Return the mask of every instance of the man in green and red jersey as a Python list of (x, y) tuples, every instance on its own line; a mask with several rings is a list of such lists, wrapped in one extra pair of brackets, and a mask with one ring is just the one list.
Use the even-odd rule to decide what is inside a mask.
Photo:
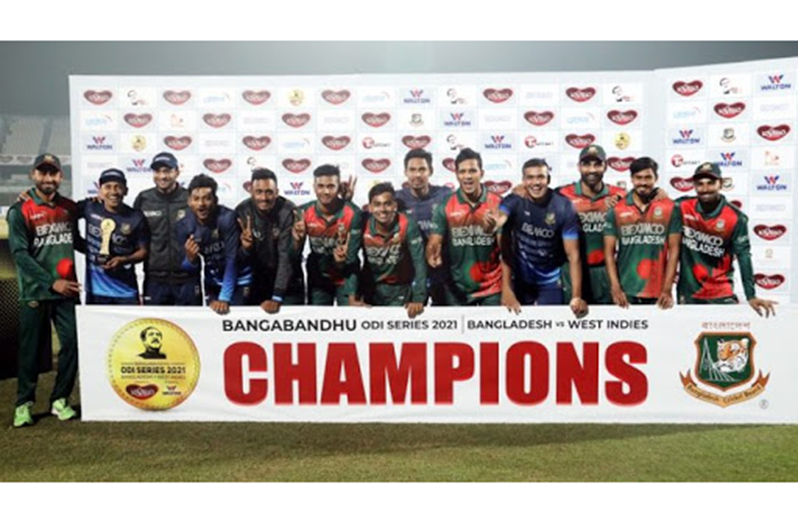
[(435, 208), (426, 251), (427, 263), (434, 268), (443, 264), (443, 246), (445, 238), (450, 266), (450, 280), (447, 290), (447, 305), (500, 305), (501, 295), (502, 273), (500, 257), (500, 233), (485, 232), (485, 217), (490, 211), (495, 212), (501, 201), (500, 197), (488, 191), (481, 181), (483, 174), (481, 155), (473, 150), (466, 148), (460, 151), (455, 161), (456, 174), (459, 184), (458, 190)]
[(369, 207), (370, 215), (366, 222), (363, 233), (364, 266), (361, 275), (361, 284), (364, 300), (367, 304), (381, 306), (404, 306), (407, 310), (409, 318), (413, 318), (422, 313), (427, 296), (426, 283), (426, 262), (422, 237), (418, 226), (415, 221), (404, 213), (399, 213), (395, 190), (390, 183), (381, 183), (374, 186), (369, 192)]
[[(580, 254), (583, 269), (582, 288), (583, 297), (589, 304), (612, 304), (612, 299), (609, 281), (605, 266), (604, 254), (603, 233), (607, 209), (611, 208), (619, 199), (626, 196), (625, 190), (604, 183), (603, 178), (607, 168), (605, 151), (600, 145), (591, 145), (580, 150), (579, 161), (580, 181), (556, 189), (559, 193), (572, 201), (579, 217), (581, 226), (580, 243)], [(564, 289), (566, 302), (570, 300), (571, 284), (568, 270), (562, 270)]]
[(38, 374), (38, 350), (51, 336), (50, 321), (54, 322), (61, 346), (58, 358), (58, 369), (55, 385), (51, 395), (51, 412), (63, 421), (74, 418), (77, 414), (67, 403), (73, 389), (77, 371), (77, 342), (75, 306), (79, 301), (80, 287), (76, 280), (74, 268), (74, 239), (77, 234), (77, 206), (73, 201), (63, 197), (57, 192), (63, 177), (60, 160), (53, 154), (44, 154), (36, 157), (31, 174), (35, 187), (28, 191), (29, 200), (15, 203), (8, 211), (9, 243), (17, 269), (20, 305), (20, 333), (18, 391), (13, 426), (20, 427), (33, 424), (31, 409), (34, 403)]
[(722, 177), (720, 168), (716, 163), (705, 162), (696, 169), (693, 180), (697, 196), (681, 198), (677, 201), (682, 215), (683, 231), (680, 258), (680, 273), (677, 289), (679, 302), (683, 304), (733, 304), (739, 302), (733, 290), (733, 257), (737, 258), (741, 273), (745, 296), (749, 304), (760, 316), (774, 314), (776, 302), (756, 297), (746, 214), (730, 203), (720, 193)]
[(305, 237), (309, 237), (310, 251), (307, 261), (308, 289), (308, 304), (313, 305), (331, 305), (335, 302), (340, 306), (361, 304), (356, 298), (359, 263), (358, 254), (362, 239), (362, 212), (355, 206), (339, 196), (340, 184), (340, 169), (336, 166), (324, 164), (314, 170), (314, 189), (317, 199), (302, 206), (298, 209), (292, 232), (294, 251), (298, 253), (303, 250)]
[[(670, 199), (655, 199), (657, 193), (658, 165), (652, 158), (642, 157), (633, 161), (630, 167), (633, 189), (627, 196), (607, 212), (604, 234), (604, 243), (606, 266), (610, 282), (613, 303), (625, 308), (630, 304), (656, 304), (665, 310), (673, 306), (672, 289), (676, 273), (681, 239), (681, 216), (678, 206)], [(616, 246), (618, 247), (616, 263)]]

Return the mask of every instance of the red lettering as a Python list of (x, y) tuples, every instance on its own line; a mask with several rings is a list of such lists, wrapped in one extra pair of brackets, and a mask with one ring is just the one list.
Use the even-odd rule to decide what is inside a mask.
[[(474, 354), (473, 349), (470, 345), (463, 343), (435, 343), (435, 404), (453, 404), (453, 385), (455, 381), (463, 381), (472, 377), (474, 372)], [(454, 365), (457, 358), (457, 366)]]
[(498, 363), (499, 359), (499, 344), (495, 342), (480, 343), (480, 404), (486, 405), (499, 403), (499, 367)]
[[(605, 392), (608, 400), (613, 404), (627, 406), (640, 404), (646, 400), (648, 392), (648, 384), (646, 375), (631, 364), (647, 364), (647, 352), (644, 346), (635, 342), (623, 341), (614, 343), (608, 347), (605, 356), (605, 364), (608, 372), (616, 377), (619, 381), (608, 381), (605, 386)], [(628, 388), (628, 392), (624, 392), (624, 383)]]
[[(252, 373), (265, 373), (267, 369), (267, 356), (265, 350), (259, 345), (249, 342), (238, 342), (228, 347), (224, 354), (224, 366), (225, 394), (230, 401), (236, 404), (248, 406), (259, 404), (266, 399), (268, 392), (268, 380), (264, 378), (255, 378), (248, 375)], [(245, 372), (248, 374), (246, 382), (249, 392), (245, 391), (245, 383), (244, 376)], [(248, 359), (248, 365), (245, 369), (243, 362), (244, 357)]]
[(365, 391), (355, 343), (330, 343), (328, 347), (321, 397), (321, 404), (328, 405), (336, 405), (341, 403), (341, 396), (346, 395), (349, 404), (362, 405), (366, 403)]
[(426, 380), (427, 374), (426, 343), (403, 343), (400, 350), (400, 360), (397, 365), (395, 350), (393, 343), (372, 343), (369, 348), (370, 358), (370, 396), (372, 404), (386, 404), (386, 385), (390, 387), (392, 404), (404, 404), (407, 400), (408, 381), (412, 380), (412, 386), (410, 395), (412, 404), (425, 404), (427, 400)]
[(573, 404), (572, 392), (575, 387), (582, 404), (589, 405), (597, 405), (599, 390), (599, 344), (595, 342), (583, 342), (581, 365), (574, 346), (571, 342), (558, 342), (557, 347), (557, 377), (556, 404)]
[[(523, 405), (532, 405), (541, 403), (546, 399), (549, 389), (549, 356), (546, 347), (539, 343), (526, 341), (514, 344), (507, 352), (506, 359), (506, 385), (508, 398), (515, 403)], [(528, 392), (525, 385), (526, 363), (527, 358), (531, 367), (529, 374), (531, 381)]]
[(288, 343), (274, 343), (274, 366), (275, 404), (294, 404), (293, 385), (294, 381), (298, 382), (299, 394), (299, 404), (316, 404), (317, 389), (316, 380), (316, 347), (314, 343), (299, 343), (297, 350), (297, 364), (292, 363), (292, 345)]

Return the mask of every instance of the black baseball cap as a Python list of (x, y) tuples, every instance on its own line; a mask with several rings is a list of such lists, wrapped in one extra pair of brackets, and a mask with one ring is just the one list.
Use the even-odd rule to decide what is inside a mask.
[(168, 152), (161, 152), (156, 155), (152, 160), (150, 168), (155, 170), (161, 166), (165, 166), (171, 169), (175, 169), (179, 167), (179, 163), (174, 155)]
[(579, 158), (580, 162), (586, 159), (591, 158), (595, 158), (605, 163), (607, 157), (604, 149), (599, 145), (591, 145), (584, 148), (580, 151)]
[(719, 166), (715, 163), (711, 162), (706, 162), (701, 164), (697, 167), (693, 176), (693, 180), (706, 177), (716, 179), (722, 179), (721, 170)]
[(113, 181), (122, 182), (126, 187), (126, 178), (124, 172), (116, 168), (111, 168), (102, 172), (100, 176), (99, 181), (100, 186), (108, 182)]
[(62, 169), (61, 162), (59, 158), (55, 155), (50, 153), (43, 153), (36, 157), (33, 164), (33, 168), (37, 169), (42, 166), (47, 165), (56, 167), (60, 172)]

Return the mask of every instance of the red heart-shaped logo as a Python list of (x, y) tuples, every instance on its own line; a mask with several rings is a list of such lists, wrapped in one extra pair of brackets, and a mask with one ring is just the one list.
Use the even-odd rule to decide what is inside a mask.
[(672, 87), (675, 92), (682, 96), (688, 97), (693, 95), (700, 91), (703, 86), (702, 82), (698, 80), (695, 80), (688, 83), (687, 82), (679, 81), (675, 82)]
[(271, 95), (270, 91), (264, 90), (256, 91), (250, 90), (246, 90), (242, 92), (242, 97), (244, 100), (252, 105), (260, 105), (266, 102), (270, 99)]
[(631, 164), (635, 159), (632, 157), (618, 158), (620, 157), (611, 157), (607, 159), (607, 165), (614, 170), (621, 172), (629, 170)]
[(349, 145), (351, 141), (351, 138), (347, 136), (340, 136), (336, 137), (332, 136), (324, 136), (321, 141), (327, 147), (332, 150), (337, 151), (343, 149)]
[(773, 127), (768, 125), (763, 125), (757, 128), (757, 133), (762, 137), (767, 140), (772, 141), (777, 141), (785, 137), (790, 131), (789, 125), (784, 124)]
[(746, 106), (743, 102), (738, 102), (733, 104), (719, 103), (714, 106), (715, 112), (722, 117), (729, 119), (736, 117), (744, 111)]
[(153, 118), (151, 114), (143, 113), (145, 114), (137, 114), (129, 113), (124, 115), (124, 121), (130, 125), (136, 128), (140, 128), (144, 127), (150, 123)]
[(101, 105), (107, 103), (111, 99), (113, 95), (111, 91), (106, 90), (100, 91), (89, 90), (84, 92), (84, 98), (91, 103), (97, 105)]
[(541, 112), (533, 111), (529, 111), (524, 114), (524, 118), (531, 124), (537, 126), (543, 126), (547, 124), (552, 121), (555, 115), (552, 111), (545, 111)]
[(141, 400), (146, 400), (151, 398), (156, 395), (158, 391), (158, 387), (154, 384), (150, 384), (142, 386), (135, 384), (131, 384), (126, 387), (127, 394), (136, 399)]
[(168, 90), (163, 93), (164, 99), (168, 102), (174, 105), (181, 105), (187, 102), (191, 97), (191, 92), (186, 90), (178, 91)]
[(616, 124), (621, 125), (626, 125), (637, 119), (638, 113), (634, 110), (620, 111), (616, 110), (612, 110), (607, 113), (609, 120)]
[(335, 105), (339, 105), (345, 102), (349, 99), (351, 95), (350, 91), (346, 90), (335, 91), (331, 90), (324, 90), (321, 94), (322, 98), (329, 103)]
[(282, 115), (282, 119), (289, 127), (299, 128), (305, 125), (310, 121), (311, 117), (308, 113), (293, 114), (291, 113), (287, 113)]
[(597, 138), (592, 134), (578, 135), (574, 134), (570, 134), (565, 137), (566, 143), (571, 146), (577, 149), (582, 149), (594, 143)]
[(768, 275), (760, 273), (756, 273), (754, 276), (755, 282), (758, 286), (764, 289), (769, 290), (773, 289), (778, 287), (784, 283), (786, 279), (783, 275), (778, 274), (772, 275)]
[(189, 136), (183, 136), (179, 137), (173, 136), (166, 136), (164, 139), (164, 144), (168, 147), (174, 150), (182, 150), (190, 146), (192, 142), (192, 138)]
[(232, 116), (227, 113), (217, 114), (209, 113), (204, 115), (203, 116), (203, 121), (208, 125), (215, 128), (221, 128), (225, 126), (232, 120)]
[(512, 187), (512, 182), (504, 180), (506, 181), (494, 182), (496, 181), (486, 181), (485, 185), (489, 192), (491, 192), (500, 196), (504, 194), (509, 191)]
[(247, 135), (242, 139), (242, 143), (247, 147), (252, 150), (257, 151), (264, 149), (269, 146), (271, 142), (271, 138), (267, 136), (255, 136)]
[(456, 171), (455, 163), (455, 159), (453, 158), (446, 158), (442, 161), (442, 165), (448, 170), (452, 172)]
[(296, 174), (302, 172), (311, 166), (311, 161), (308, 159), (303, 159), (295, 160), (290, 158), (283, 160), (282, 165), (289, 171)]
[(246, 180), (242, 185), (246, 192), (250, 192), (252, 184), (251, 180)]
[(207, 159), (203, 161), (203, 165), (209, 170), (217, 174), (224, 172), (232, 166), (232, 161), (228, 159), (223, 159), (219, 160), (213, 159)]
[(362, 115), (362, 120), (368, 125), (372, 127), (380, 127), (386, 124), (391, 118), (390, 113), (382, 113), (376, 114), (368, 112)]
[(670, 181), (671, 185), (676, 189), (681, 192), (688, 192), (694, 189), (694, 185), (693, 180), (690, 178), (673, 177)]
[(364, 168), (373, 173), (379, 173), (385, 171), (389, 167), (391, 163), (389, 159), (385, 158), (381, 159), (374, 159), (368, 158), (361, 161)]
[(421, 136), (415, 136), (407, 135), (402, 137), (402, 143), (406, 146), (411, 149), (422, 149), (431, 143), (431, 137), (425, 135)]
[(740, 209), (744, 208), (741, 200), (730, 200), (729, 203)]
[(573, 87), (566, 89), (566, 95), (571, 99), (575, 101), (580, 103), (585, 102), (589, 100), (594, 97), (596, 93), (596, 89), (592, 87), (582, 89)]
[(499, 89), (488, 88), (483, 91), (483, 94), (485, 98), (494, 103), (502, 103), (508, 100), (512, 97), (513, 93), (512, 89), (507, 88)]
[(766, 240), (771, 241), (778, 239), (786, 233), (787, 229), (784, 225), (771, 226), (760, 224), (761, 225), (756, 225), (753, 229), (755, 233), (760, 237)]

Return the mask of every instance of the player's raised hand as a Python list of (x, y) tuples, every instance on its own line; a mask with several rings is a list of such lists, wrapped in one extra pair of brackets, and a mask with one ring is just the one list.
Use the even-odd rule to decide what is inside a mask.
[(334, 259), (336, 263), (341, 264), (345, 263), (347, 258), (349, 242), (351, 237), (351, 233), (347, 232), (344, 236), (339, 236), (338, 241), (335, 248), (333, 252)]
[(195, 240), (193, 234), (191, 234), (186, 241), (184, 246), (186, 253), (187, 258), (190, 263), (195, 263), (199, 254), (200, 250), (199, 244)]
[(294, 209), (294, 223), (292, 229), (292, 236), (296, 243), (300, 244), (304, 241), (307, 231), (303, 216), (299, 209)]
[(247, 215), (246, 225), (239, 217), (237, 220), (241, 229), (240, 240), (242, 248), (247, 251), (251, 250), (254, 243), (254, 239), (252, 231), (252, 219), (251, 215)]
[(355, 191), (357, 181), (357, 177), (350, 175), (347, 181), (341, 183), (339, 187), (339, 195), (343, 200), (352, 201)]

